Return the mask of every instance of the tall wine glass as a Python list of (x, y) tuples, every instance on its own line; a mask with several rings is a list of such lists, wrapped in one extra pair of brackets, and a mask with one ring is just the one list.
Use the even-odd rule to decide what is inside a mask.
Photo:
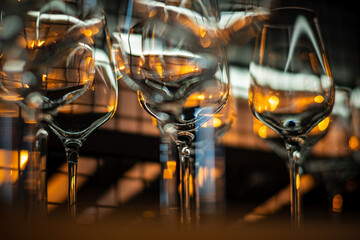
[(80, 149), (88, 135), (108, 120), (114, 114), (117, 104), (117, 83), (114, 73), (109, 35), (104, 12), (98, 9), (85, 13), (86, 7), (75, 10), (70, 6), (61, 3), (45, 7), (36, 14), (35, 29), (36, 43), (36, 54), (32, 65), (40, 65), (37, 69), (37, 78), (41, 79), (41, 87), (44, 97), (44, 103), (41, 110), (47, 115), (45, 119), (51, 129), (63, 142), (67, 156), (69, 180), (68, 193), (69, 214), (72, 222), (76, 221), (76, 193), (77, 165)]
[(129, 78), (123, 79), (133, 88), (138, 91), (138, 98), (141, 105), (149, 114), (155, 118), (163, 131), (174, 140), (178, 147), (180, 163), (181, 203), (181, 222), (190, 223), (191, 219), (189, 177), (191, 172), (190, 165), (190, 149), (195, 137), (195, 131), (221, 109), (227, 100), (229, 92), (229, 83), (226, 59), (217, 34), (216, 21), (216, 11), (213, 7), (216, 1), (198, 1), (167, 2), (155, 1), (128, 1), (131, 11), (119, 27), (123, 34), (121, 38), (124, 42), (123, 55), (123, 62), (126, 74)]
[(288, 151), (289, 161), (291, 196), (291, 218), (294, 227), (300, 227), (300, 206), (299, 185), (300, 181), (299, 170), (301, 163), (301, 157), (302, 149), (310, 139), (309, 132), (320, 122), (330, 114), (334, 103), (334, 84), (315, 16), (313, 11), (300, 8), (281, 8), (271, 11), (269, 18), (264, 24), (263, 28), (257, 40), (253, 60), (250, 64), (250, 72), (251, 80), (249, 92), (249, 105), (255, 117), (278, 133), (282, 138)]

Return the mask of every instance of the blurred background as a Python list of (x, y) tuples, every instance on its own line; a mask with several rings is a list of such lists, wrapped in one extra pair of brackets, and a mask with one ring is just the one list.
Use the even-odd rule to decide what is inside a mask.
[[(134, 224), (171, 215), (171, 209), (178, 206), (176, 188), (168, 171), (177, 158), (173, 144), (167, 139), (160, 136), (156, 123), (138, 104), (137, 95), (124, 84), (119, 81), (119, 93), (118, 108), (113, 118), (89, 136), (81, 150), (78, 172), (78, 223), (87, 224), (110, 221), (121, 221)], [(255, 121), (248, 107), (247, 95), (249, 80), (248, 66), (252, 57), (254, 38), (239, 42), (235, 40), (227, 47), (235, 113), (231, 127), (217, 143), (213, 142), (208, 144), (206, 157), (201, 156), (204, 162), (199, 182), (200, 210), (201, 219), (210, 223), (220, 218), (231, 224), (242, 222), (272, 221), (272, 219), (289, 217), (289, 178), (287, 168), (286, 152), (277, 143), (271, 141), (272, 132), (259, 122)], [(303, 196), (304, 219), (360, 219), (360, 160), (358, 153), (360, 147), (355, 129), (359, 127), (359, 119), (355, 119), (357, 109), (352, 109), (345, 104), (360, 85), (359, 61), (360, 55), (359, 13), (353, 2), (328, 0), (284, 0), (280, 1), (260, 0), (246, 2), (270, 9), (283, 6), (299, 6), (313, 9), (318, 16), (321, 31), (335, 82), (339, 89), (345, 89), (345, 93), (339, 95), (336, 117), (332, 117), (319, 131), (327, 131), (326, 135), (306, 157), (301, 184)], [(62, 215), (66, 208), (67, 194), (67, 167), (63, 145), (54, 134), (50, 132), (46, 171), (48, 204), (47, 211), (48, 215), (55, 218)], [(16, 136), (23, 134), (23, 123), (14, 121), (11, 128), (1, 129), (1, 146), (5, 146), (9, 140), (5, 131), (11, 131), (18, 150), (14, 157), (21, 171), (21, 164), (26, 158), (26, 154), (20, 150), (24, 144), (16, 142)], [(110, 33), (116, 30), (120, 6), (126, 6), (125, 0), (102, 0), (107, 16)], [(11, 170), (1, 167), (0, 159), (0, 183)], [(231, 4), (231, 0), (218, 0), (220, 10), (227, 4)], [(0, 155), (6, 153), (0, 149)]]

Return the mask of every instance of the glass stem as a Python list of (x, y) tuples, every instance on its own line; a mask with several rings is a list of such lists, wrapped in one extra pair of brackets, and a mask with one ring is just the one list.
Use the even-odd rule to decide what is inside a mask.
[(47, 181), (46, 177), (47, 171), (47, 157), (48, 135), (48, 131), (44, 128), (41, 125), (40, 127), (36, 133), (35, 138), (35, 150), (38, 154), (38, 161), (40, 165), (39, 166), (40, 170), (38, 191), (38, 198), (40, 201), (41, 206), (43, 215), (44, 214), (46, 214), (47, 210)]
[(178, 145), (180, 164), (181, 164), (180, 171), (180, 180), (181, 184), (180, 199), (180, 208), (181, 212), (180, 214), (181, 219), (181, 223), (190, 224), (191, 222), (191, 191), (190, 193), (191, 184), (190, 180), (191, 176), (191, 171), (190, 166), (191, 168), (190, 157), (190, 149), (188, 143), (182, 142)]
[(300, 190), (300, 159), (301, 155), (299, 150), (298, 148), (293, 146), (287, 145), (287, 147), (289, 155), (289, 162), (290, 184), (290, 193), (291, 215), (291, 223), (293, 228), (298, 229), (300, 228), (301, 218), (301, 214), (300, 193), (299, 188)]
[(77, 182), (77, 168), (79, 155), (80, 143), (76, 143), (73, 142), (65, 144), (65, 148), (68, 166), (68, 206), (69, 216), (71, 223), (76, 223), (76, 216), (77, 194), (77, 190), (76, 186)]

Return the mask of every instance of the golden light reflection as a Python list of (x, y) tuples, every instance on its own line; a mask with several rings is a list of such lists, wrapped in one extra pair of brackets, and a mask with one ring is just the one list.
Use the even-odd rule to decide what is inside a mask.
[(44, 45), (45, 41), (46, 40), (32, 40), (34, 41), (29, 41), (27, 45), (28, 50), (29, 49), (33, 49), (37, 47), (42, 47)]
[(258, 135), (262, 138), (264, 139), (267, 138), (267, 126), (263, 125), (265, 126), (261, 126), (258, 131)]
[(192, 174), (190, 174), (189, 177), (189, 191), (190, 197), (193, 197), (194, 193), (194, 188), (193, 183), (194, 185), (194, 180)]
[(111, 112), (115, 109), (115, 105), (109, 105), (108, 108), (108, 112)]
[(161, 78), (163, 78), (163, 71), (162, 64), (159, 62), (157, 62), (155, 68)]
[(338, 194), (337, 194), (333, 197), (332, 204), (332, 211), (335, 212), (339, 213), (342, 212), (343, 200), (343, 199), (342, 195)]
[(121, 70), (121, 71), (125, 70), (125, 66), (122, 62), (120, 65), (119, 63), (119, 70)]
[(176, 170), (176, 161), (168, 161), (167, 164), (168, 169), (170, 169), (174, 174)]
[(220, 117), (221, 116), (216, 116), (215, 114), (215, 116), (208, 121), (209, 122), (204, 123), (201, 127), (205, 128), (210, 127), (217, 128), (221, 126), (222, 125), (222, 121)]
[(21, 150), (20, 153), (20, 169), (24, 169), (24, 168), (26, 165), (29, 159), (29, 152), (26, 150)]
[(204, 94), (199, 94), (197, 97), (198, 100), (205, 100), (205, 98)]
[(268, 101), (270, 105), (270, 111), (274, 111), (277, 107), (279, 103), (279, 98), (275, 96), (271, 96), (268, 100)]
[(20, 95), (6, 95), (2, 97), (5, 101), (13, 102), (14, 101), (22, 101), (23, 99), (24, 98), (20, 97)]
[[(202, 94), (195, 93), (191, 95), (187, 98), (187, 99), (184, 105), (186, 107), (188, 107), (197, 106), (199, 102), (202, 97), (199, 99), (199, 96)], [(203, 96), (205, 95), (202, 95)]]
[(163, 174), (163, 179), (173, 179), (173, 174), (171, 170), (169, 169), (164, 169)]
[(82, 28), (81, 33), (88, 37), (90, 37), (94, 34), (93, 33), (91, 29), (83, 29)]
[(163, 174), (163, 179), (173, 179), (176, 169), (176, 161), (168, 161), (167, 163), (167, 167), (168, 168), (164, 169)]
[(319, 95), (315, 97), (314, 100), (316, 103), (322, 103), (324, 101), (324, 97), (320, 95)]
[(296, 189), (299, 190), (300, 188), (301, 183), (300, 179), (300, 175), (298, 173), (296, 176)]
[(326, 117), (325, 119), (320, 122), (317, 126), (320, 131), (324, 131), (328, 128), (330, 121), (330, 117)]
[[(294, 113), (301, 113), (310, 106), (315, 103), (321, 104), (324, 100), (324, 97), (320, 95), (304, 96), (302, 92), (297, 93), (290, 97), (285, 95), (284, 93), (271, 91), (264, 92), (256, 86), (252, 86), (249, 91), (249, 102), (250, 106), (254, 107), (255, 111), (262, 113), (268, 111), (272, 112), (277, 111), (281, 112), (285, 107), (287, 111), (291, 110)], [(256, 92), (256, 94), (253, 93)]]
[(359, 141), (357, 137), (353, 136), (351, 136), (349, 140), (349, 146), (351, 150), (355, 151), (359, 150)]

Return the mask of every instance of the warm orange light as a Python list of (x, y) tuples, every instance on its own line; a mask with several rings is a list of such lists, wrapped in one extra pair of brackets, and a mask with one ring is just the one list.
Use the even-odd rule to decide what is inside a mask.
[(262, 138), (264, 139), (267, 138), (267, 126), (263, 125), (265, 126), (261, 126), (258, 131), (258, 135)]
[(324, 97), (320, 95), (319, 95), (315, 97), (314, 100), (316, 103), (322, 103), (324, 101)]
[(220, 118), (216, 117), (214, 117), (212, 123), (213, 123), (213, 127), (216, 128), (220, 127), (222, 124), (222, 120)]
[(163, 174), (163, 179), (173, 179), (176, 169), (176, 161), (168, 161), (166, 165), (167, 165), (167, 169), (164, 169)]
[(35, 45), (35, 41), (31, 41), (30, 43), (29, 41), (28, 48), (30, 49), (34, 49)]
[(150, 18), (154, 17), (157, 13), (157, 10), (153, 9), (154, 10), (151, 10), (149, 14), (149, 18)]
[(317, 125), (319, 130), (321, 131), (325, 131), (328, 127), (330, 122), (330, 118), (328, 117), (327, 117), (323, 120)]
[(205, 96), (203, 94), (199, 94), (197, 97), (198, 100), (205, 100)]
[(216, 117), (214, 117), (207, 122), (202, 125), (201, 127), (205, 128), (210, 127), (217, 128), (221, 126), (222, 124), (222, 120), (218, 117), (214, 116)]
[(91, 29), (83, 29), (82, 28), (81, 33), (83, 33), (85, 36), (90, 37), (94, 34), (93, 33)]
[(187, 98), (187, 100), (184, 105), (185, 107), (189, 107), (196, 106), (198, 105), (199, 101), (201, 101), (205, 100), (205, 95), (197, 93), (195, 93), (191, 95)]
[(200, 28), (200, 36), (203, 37), (205, 36), (207, 32), (205, 28)]
[(194, 193), (193, 180), (192, 174), (190, 174), (189, 177), (189, 191), (190, 197), (192, 197)]
[(29, 158), (29, 154), (27, 150), (21, 150), (20, 153), (20, 169), (23, 169), (25, 167), (27, 163)]
[(46, 82), (47, 76), (48, 75), (44, 74), (42, 76), (42, 82)]
[(45, 40), (40, 41), (42, 40), (38, 40), (37, 42), (37, 46), (40, 47), (45, 43)]
[(156, 69), (156, 70), (161, 78), (163, 78), (163, 68), (161, 63), (159, 62), (157, 62), (155, 67)]
[(126, 65), (122, 64), (119, 66), (119, 70), (122, 70), (120, 71), (125, 70), (125, 66)]
[(278, 105), (279, 103), (279, 98), (275, 96), (271, 96), (268, 100), (268, 101), (270, 105), (270, 111), (274, 111)]
[(109, 105), (108, 108), (108, 112), (111, 112), (115, 109), (115, 105)]
[(355, 151), (359, 150), (359, 141), (357, 137), (353, 136), (351, 136), (349, 140), (349, 146), (351, 150)]
[(333, 197), (332, 206), (333, 204), (332, 209), (333, 212), (338, 212), (339, 214), (342, 210), (343, 200), (342, 195), (338, 194), (337, 194)]
[(300, 176), (298, 173), (296, 176), (296, 189), (299, 190), (300, 186)]
[(176, 170), (176, 161), (168, 161), (167, 164), (167, 168), (170, 169), (174, 174)]
[(3, 99), (6, 101), (10, 101), (8, 102), (15, 101), (20, 101), (24, 99), (18, 95), (5, 95), (7, 96), (3, 96)]
[(172, 179), (173, 177), (173, 172), (169, 169), (164, 169), (163, 174), (163, 179)]

